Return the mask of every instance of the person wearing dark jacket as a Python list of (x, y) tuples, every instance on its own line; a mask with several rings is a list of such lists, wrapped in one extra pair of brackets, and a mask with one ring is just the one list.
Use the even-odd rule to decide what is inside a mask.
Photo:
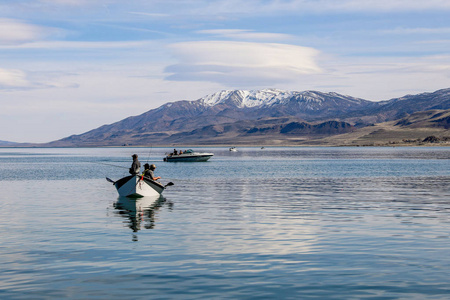
[(132, 164), (129, 170), (129, 173), (133, 175), (136, 175), (140, 173), (140, 169), (141, 165), (138, 159), (138, 155), (137, 154), (133, 154), (132, 156), (133, 160)]
[(145, 177), (155, 181), (162, 178), (160, 176), (156, 177), (154, 176), (154, 172), (153, 172), (156, 168), (155, 164), (149, 165), (147, 162), (144, 166), (145, 169), (143, 174), (144, 176)]

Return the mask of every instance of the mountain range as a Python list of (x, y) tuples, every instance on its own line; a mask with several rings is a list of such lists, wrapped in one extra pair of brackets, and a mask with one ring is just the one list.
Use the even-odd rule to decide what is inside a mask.
[(0, 140), (0, 147), (5, 147), (5, 146), (7, 147), (18, 145), (18, 143), (7, 141)]
[[(69, 147), (90, 146), (117, 146), (130, 145), (135, 146), (158, 145), (285, 145), (328, 144), (331, 138), (376, 128), (378, 124), (388, 123), (394, 127), (407, 127), (408, 119), (417, 112), (432, 111), (442, 116), (442, 120), (435, 120), (432, 126), (424, 121), (422, 123), (442, 137), (448, 135), (448, 119), (446, 110), (450, 110), (450, 89), (444, 89), (433, 92), (406, 96), (385, 101), (375, 102), (335, 93), (326, 93), (315, 91), (305, 91), (301, 92), (267, 89), (255, 91), (234, 90), (230, 91), (221, 91), (194, 101), (185, 100), (168, 103), (137, 116), (133, 116), (79, 135), (73, 135), (44, 145), (47, 146)], [(392, 139), (402, 139), (402, 136), (393, 136)], [(422, 138), (422, 134), (418, 134), (416, 138)]]

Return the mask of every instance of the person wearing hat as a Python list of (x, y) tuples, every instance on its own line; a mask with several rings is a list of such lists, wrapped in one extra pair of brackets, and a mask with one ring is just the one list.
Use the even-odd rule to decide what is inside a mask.
[(132, 156), (133, 160), (132, 164), (129, 170), (129, 173), (133, 175), (136, 175), (140, 173), (140, 169), (141, 165), (138, 159), (138, 155), (137, 154), (133, 154)]
[(144, 166), (145, 169), (143, 175), (148, 178), (153, 180), (157, 180), (162, 178), (160, 176), (156, 177), (154, 176), (154, 172), (153, 172), (156, 168), (155, 164), (149, 165), (147, 162)]

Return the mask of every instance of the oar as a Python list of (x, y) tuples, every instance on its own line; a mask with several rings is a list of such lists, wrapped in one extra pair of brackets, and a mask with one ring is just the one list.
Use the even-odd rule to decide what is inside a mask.
[(114, 181), (111, 179), (107, 177), (106, 178), (107, 181), (112, 183), (113, 185), (114, 183), (115, 185), (116, 181)]

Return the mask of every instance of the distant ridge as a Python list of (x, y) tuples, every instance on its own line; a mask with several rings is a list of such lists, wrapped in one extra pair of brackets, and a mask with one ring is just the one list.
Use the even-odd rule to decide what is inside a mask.
[(110, 146), (133, 145), (205, 144), (209, 145), (226, 143), (239, 144), (249, 144), (265, 142), (260, 138), (263, 131), (267, 137), (266, 142), (278, 144), (289, 143), (301, 143), (329, 136), (351, 132), (378, 123), (401, 119), (416, 112), (437, 109), (450, 109), (450, 89), (445, 89), (430, 93), (411, 95), (380, 102), (375, 102), (335, 93), (326, 93), (315, 91), (296, 92), (272, 89), (254, 91), (234, 90), (218, 92), (193, 101), (182, 100), (168, 103), (137, 116), (130, 117), (112, 124), (106, 125), (82, 134), (72, 136), (46, 144), (48, 146)]
[(19, 143), (7, 141), (0, 140), (0, 147), (5, 146), (11, 146), (18, 145)]

